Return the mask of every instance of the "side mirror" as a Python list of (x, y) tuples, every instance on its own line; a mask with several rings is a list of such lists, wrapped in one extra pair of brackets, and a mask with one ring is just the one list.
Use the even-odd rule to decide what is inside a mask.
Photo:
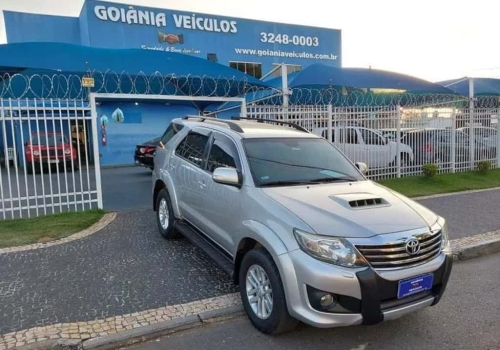
[(29, 144), (29, 142), (27, 141), (25, 141), (24, 145), (26, 148)]
[(222, 184), (233, 186), (240, 186), (241, 184), (241, 177), (237, 170), (233, 168), (221, 167), (214, 169), (214, 171), (212, 177), (213, 181)]
[(355, 164), (358, 169), (364, 174), (362, 175), (366, 175), (366, 174), (368, 171), (368, 167), (366, 163), (362, 162), (358, 162)]

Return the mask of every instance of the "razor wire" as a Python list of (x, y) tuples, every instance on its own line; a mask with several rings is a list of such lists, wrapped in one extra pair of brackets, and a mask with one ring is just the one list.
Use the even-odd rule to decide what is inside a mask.
[[(96, 93), (142, 95), (167, 95), (217, 97), (246, 97), (247, 103), (255, 105), (283, 105), (284, 98), (280, 88), (267, 87), (265, 81), (258, 85), (246, 78), (203, 75), (204, 76), (166, 74), (157, 71), (150, 74), (139, 72), (134, 74), (109, 70), (103, 72), (94, 70), (83, 73), (48, 72), (29, 74), (17, 73), (0, 75), (0, 98), (23, 99), (27, 98), (40, 99), (88, 99), (89, 92)], [(417, 106), (469, 108), (469, 97), (455, 94), (394, 92), (375, 92), (338, 86), (326, 86), (322, 88), (301, 87), (289, 89), (287, 99), (288, 105), (327, 105), (351, 107), (358, 106)], [(480, 96), (474, 98), (475, 108), (500, 108), (499, 96)], [(82, 81), (84, 77), (92, 77), (95, 85), (90, 89), (83, 86)]]

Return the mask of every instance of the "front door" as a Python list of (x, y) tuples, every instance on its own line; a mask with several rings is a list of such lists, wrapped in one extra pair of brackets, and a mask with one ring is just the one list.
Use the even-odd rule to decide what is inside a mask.
[(364, 146), (365, 152), (364, 156), (366, 160), (361, 160), (364, 162), (370, 167), (375, 168), (386, 167), (395, 159), (391, 159), (392, 156), (390, 144), (382, 136), (378, 134), (373, 131), (366, 128), (359, 128), (360, 135), (362, 139)]
[(333, 141), (336, 145), (353, 163), (358, 162), (366, 162), (365, 156), (366, 150), (356, 129), (352, 127), (341, 127), (339, 128), (334, 128), (332, 131), (332, 137)]
[(241, 202), (241, 188), (217, 183), (212, 180), (212, 175), (214, 170), (219, 167), (229, 167), (241, 171), (241, 164), (240, 159), (236, 145), (232, 139), (227, 136), (217, 132), (214, 132), (211, 146), (209, 151), (205, 169), (200, 176), (201, 183), (205, 186), (202, 196), (199, 197), (199, 210), (200, 218), (203, 222), (202, 230), (210, 233), (211, 238), (228, 252), (233, 254), (232, 249), (235, 243), (234, 240), (242, 226), (243, 209)]

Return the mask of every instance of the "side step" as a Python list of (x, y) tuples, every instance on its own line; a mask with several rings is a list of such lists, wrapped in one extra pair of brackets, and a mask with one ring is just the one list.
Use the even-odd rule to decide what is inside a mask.
[(174, 221), (174, 228), (193, 244), (201, 250), (206, 254), (224, 271), (232, 278), (233, 277), (234, 267), (233, 263), (229, 257), (225, 254), (211, 242), (195, 229), (188, 224), (182, 221)]

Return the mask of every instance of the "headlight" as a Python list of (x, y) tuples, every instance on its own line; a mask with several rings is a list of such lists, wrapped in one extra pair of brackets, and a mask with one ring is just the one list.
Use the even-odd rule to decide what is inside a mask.
[(368, 265), (365, 260), (347, 240), (341, 238), (320, 236), (295, 229), (293, 234), (302, 250), (313, 257), (326, 262), (345, 267), (364, 267)]
[(449, 240), (449, 234), (447, 221), (443, 218), (439, 217), (435, 224), (430, 229), (434, 232), (438, 230), (441, 230), (442, 239), (441, 242), (441, 250), (445, 250), (445, 249), (449, 248), (450, 241)]
[(34, 151), (33, 154), (35, 156), (39, 156), (40, 152), (39, 154), (39, 151)]
[(442, 250), (444, 249), (448, 246), (449, 242), (449, 235), (448, 226), (447, 222), (443, 219), (442, 224), (441, 222), (442, 240), (441, 248)]
[(71, 152), (71, 150), (69, 149), (65, 149), (64, 152), (66, 155), (70, 154)]

